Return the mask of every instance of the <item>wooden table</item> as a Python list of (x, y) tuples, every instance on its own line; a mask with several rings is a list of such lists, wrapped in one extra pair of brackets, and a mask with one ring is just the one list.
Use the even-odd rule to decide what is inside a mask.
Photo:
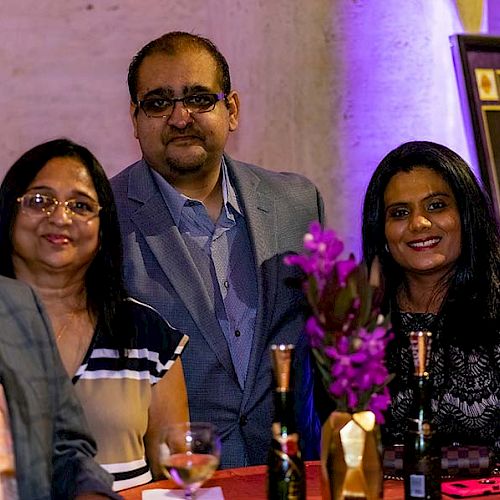
[[(225, 500), (266, 500), (266, 466), (254, 466), (243, 468), (229, 469), (217, 471), (211, 479), (205, 483), (203, 487), (221, 486)], [(308, 500), (321, 500), (320, 483), (320, 467), (319, 462), (306, 462), (307, 495)], [(127, 500), (141, 500), (142, 491), (147, 489), (164, 488), (177, 488), (174, 482), (168, 480), (164, 480), (119, 492)], [(404, 499), (402, 481), (384, 481), (384, 500), (400, 500)]]

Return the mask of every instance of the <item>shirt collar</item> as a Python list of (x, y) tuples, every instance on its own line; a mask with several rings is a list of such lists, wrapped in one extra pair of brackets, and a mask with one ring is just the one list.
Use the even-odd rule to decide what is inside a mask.
[(223, 174), (222, 181), (222, 189), (224, 206), (227, 212), (231, 206), (235, 212), (242, 216), (244, 216), (239, 206), (239, 205), (235, 190), (228, 173), (228, 168), (224, 158), (222, 160), (222, 170)]
[[(148, 166), (148, 168), (152, 175), (160, 191), (175, 224), (178, 226), (184, 206), (191, 198), (179, 192), (155, 170)], [(223, 157), (221, 164), (222, 168), (222, 191), (224, 208), (227, 214), (230, 210), (230, 206), (237, 214), (244, 216), (239, 206), (235, 190), (228, 173), (228, 167)]]

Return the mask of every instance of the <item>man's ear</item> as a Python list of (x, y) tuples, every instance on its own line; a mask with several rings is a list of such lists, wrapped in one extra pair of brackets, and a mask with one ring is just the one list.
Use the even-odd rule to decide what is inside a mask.
[(139, 107), (136, 103), (130, 102), (130, 114), (133, 126), (134, 132), (134, 136), (137, 140), (138, 138), (137, 125), (137, 116), (139, 112)]
[(240, 106), (239, 97), (237, 92), (233, 90), (228, 95), (226, 98), (227, 107), (229, 111), (229, 131), (234, 131), (238, 128), (239, 118), (239, 110)]

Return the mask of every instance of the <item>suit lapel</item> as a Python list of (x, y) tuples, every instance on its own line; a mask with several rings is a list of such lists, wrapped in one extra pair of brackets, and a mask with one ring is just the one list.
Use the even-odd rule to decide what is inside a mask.
[[(242, 405), (244, 407), (252, 394), (252, 390), (259, 374), (259, 368), (268, 342), (269, 324), (268, 312), (273, 310), (277, 279), (277, 265), (269, 265), (269, 261), (277, 255), (277, 235), (279, 230), (277, 219), (274, 197), (266, 192), (260, 180), (254, 172), (225, 156), (225, 159), (237, 193), (242, 205), (254, 255), (258, 289), (258, 305), (255, 331)], [(265, 266), (266, 271), (265, 280), (263, 270)]]
[(208, 293), (203, 279), (195, 265), (178, 229), (175, 225), (167, 208), (164, 200), (146, 165), (142, 164), (132, 170), (129, 180), (129, 198), (143, 203), (131, 216), (132, 221), (136, 224), (137, 230), (141, 233), (163, 272), (188, 310), (202, 335), (210, 346), (221, 363), (232, 376), (236, 377), (227, 344), (214, 313), (214, 303)]

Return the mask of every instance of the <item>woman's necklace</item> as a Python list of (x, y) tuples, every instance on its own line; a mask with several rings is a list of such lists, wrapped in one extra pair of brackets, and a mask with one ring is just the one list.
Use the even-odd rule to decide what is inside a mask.
[(55, 337), (57, 342), (64, 336), (68, 329), (68, 328), (74, 320), (76, 316), (76, 312), (72, 310), (72, 312), (67, 314), (67, 319), (57, 331)]
[[(82, 311), (74, 311), (66, 315), (66, 320), (56, 332), (55, 336), (58, 349), (64, 365), (68, 373), (71, 377), (73, 377), (84, 358), (93, 336), (94, 326), (92, 321), (85, 309), (84, 315)], [(70, 334), (66, 333), (70, 330)]]

